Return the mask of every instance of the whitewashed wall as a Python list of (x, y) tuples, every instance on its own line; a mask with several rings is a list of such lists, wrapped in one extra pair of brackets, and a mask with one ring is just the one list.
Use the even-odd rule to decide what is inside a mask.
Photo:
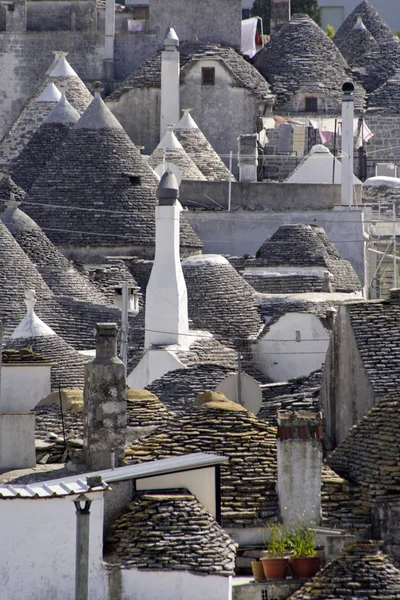
[(167, 571), (163, 572), (157, 571), (140, 571), (133, 569), (110, 573), (108, 600), (218, 600), (232, 600), (232, 586), (231, 577), (211, 575), (206, 576), (198, 575), (184, 571)]
[(329, 341), (329, 334), (315, 315), (303, 313), (287, 313), (271, 326), (267, 334), (253, 345), (253, 359), (260, 370), (274, 381), (287, 381), (288, 379), (306, 375), (320, 368), (325, 359)]
[[(46, 499), (16, 499), (0, 500), (0, 524), (1, 538), (0, 573), (0, 600), (74, 600), (76, 525), (75, 507), (71, 497)], [(92, 494), (93, 501), (91, 508), (90, 531), (90, 600), (103, 600), (106, 596), (106, 578), (102, 564), (103, 508), (103, 493)]]
[(26, 365), (20, 366), (3, 364), (1, 374), (1, 384), (0, 407), (0, 412), (28, 412), (34, 408), (42, 398), (46, 397), (51, 391), (51, 368), (49, 365), (43, 366), (32, 366)]

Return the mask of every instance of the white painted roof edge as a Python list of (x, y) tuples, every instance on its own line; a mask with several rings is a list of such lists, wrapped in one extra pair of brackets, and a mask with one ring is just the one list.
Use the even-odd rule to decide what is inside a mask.
[(17, 498), (22, 499), (56, 498), (87, 493), (103, 492), (110, 489), (108, 485), (103, 481), (100, 485), (95, 486), (91, 489), (87, 484), (85, 475), (80, 475), (73, 478), (64, 478), (52, 481), (34, 482), (26, 485), (14, 484), (13, 483), (0, 485), (0, 500)]
[(58, 103), (62, 97), (62, 95), (54, 83), (49, 83), (40, 95), (37, 100), (37, 102), (56, 102)]
[(69, 485), (78, 480), (86, 480), (86, 476), (92, 476), (97, 475), (101, 476), (104, 482), (109, 483), (131, 479), (139, 479), (145, 477), (166, 474), (173, 472), (189, 470), (217, 465), (228, 461), (227, 457), (221, 455), (202, 453), (193, 453), (176, 457), (158, 460), (106, 470), (87, 473), (65, 478), (53, 480), (45, 482), (47, 486), (58, 485), (61, 481), (65, 484)]

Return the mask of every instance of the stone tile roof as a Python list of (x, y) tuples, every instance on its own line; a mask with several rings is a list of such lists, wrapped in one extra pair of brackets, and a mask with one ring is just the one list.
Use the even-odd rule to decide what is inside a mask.
[(321, 502), (322, 526), (329, 528), (346, 530), (346, 533), (354, 535), (359, 539), (370, 539), (372, 532), (372, 523), (370, 507), (364, 502), (360, 486), (350, 483), (341, 477), (327, 465), (323, 465), (322, 469), (321, 486)]
[(400, 572), (387, 557), (380, 552), (380, 542), (372, 541), (360, 541), (345, 547), (345, 554), (333, 560), (312, 579), (290, 597), (290, 600), (323, 600), (345, 598), (350, 598), (354, 600), (393, 600), (400, 597)]
[(368, 53), (364, 55), (363, 63), (360, 69), (354, 69), (354, 74), (369, 94), (378, 88), (395, 75), (400, 67), (400, 41), (396, 36), (392, 35), (381, 42)]
[(351, 67), (362, 67), (365, 63), (365, 56), (369, 54), (372, 51), (376, 50), (378, 43), (373, 36), (365, 26), (350, 29), (347, 35), (338, 46), (344, 58)]
[(391, 292), (393, 297), (386, 300), (356, 302), (347, 304), (342, 310), (347, 310), (360, 357), (363, 363), (367, 377), (375, 392), (377, 398), (382, 398), (392, 391), (398, 389), (398, 381), (400, 358), (400, 300), (395, 297), (395, 293)]
[(23, 348), (19, 350), (13, 349), (4, 349), (2, 352), (2, 356), (1, 360), (2, 364), (34, 363), (39, 363), (48, 364), (50, 360), (48, 360), (39, 354), (35, 352), (30, 348)]
[(338, 473), (350, 481), (368, 489), (367, 493), (370, 498), (374, 498), (388, 494), (395, 494), (400, 492), (400, 443), (398, 434), (400, 423), (400, 391), (398, 390), (387, 396), (368, 412), (360, 422), (352, 427), (345, 440), (328, 458), (329, 465)]
[(124, 513), (115, 520), (106, 550), (112, 554), (105, 554), (105, 560), (124, 569), (132, 568), (175, 571), (190, 571), (196, 573), (220, 575), (233, 575), (236, 553), (236, 544), (230, 537), (217, 523), (210, 513), (186, 490), (136, 493)]
[(198, 364), (186, 369), (180, 369), (169, 372), (159, 379), (152, 382), (147, 389), (157, 396), (167, 407), (174, 411), (180, 412), (185, 411), (193, 405), (193, 402), (199, 393), (206, 391), (213, 391), (226, 376), (234, 372), (233, 369), (217, 364), (207, 363), (209, 364)]
[[(180, 53), (181, 81), (184, 80), (185, 70), (191, 65), (203, 59), (220, 61), (232, 75), (235, 87), (245, 88), (258, 95), (264, 95), (269, 93), (269, 87), (267, 83), (254, 67), (240, 54), (232, 48), (223, 46), (210, 42), (193, 39), (193, 40), (181, 42), (179, 48)], [(161, 88), (161, 50), (158, 53), (148, 60), (124, 80), (108, 98), (112, 101), (116, 101), (125, 93), (135, 88)]]
[(27, 348), (32, 349), (32, 351), (39, 354), (54, 364), (51, 370), (51, 386), (52, 390), (57, 390), (59, 386), (62, 388), (83, 388), (84, 380), (84, 366), (90, 359), (80, 354), (76, 350), (57, 335), (45, 335), (47, 336), (11, 339), (7, 343), (6, 348), (20, 350)]
[[(98, 95), (71, 131), (61, 148), (48, 163), (33, 185), (27, 198), (25, 210), (41, 227), (53, 243), (65, 245), (73, 244), (115, 246), (153, 247), (155, 236), (155, 215), (157, 179), (121, 126)], [(198, 249), (203, 245), (187, 221), (181, 218), (181, 245)], [(110, 218), (113, 224), (110, 229)]]
[(47, 300), (52, 297), (52, 293), (35, 266), (24, 252), (3, 223), (0, 222), (0, 242), (1, 250), (0, 273), (0, 287), (2, 291), (0, 295), (0, 319), (3, 323), (6, 335), (11, 333), (25, 315), (26, 310), (23, 299), (25, 290), (29, 288), (36, 290), (38, 298)]
[(152, 427), (161, 426), (167, 422), (175, 418), (175, 413), (167, 406), (155, 395), (147, 390), (127, 389), (127, 423), (128, 427)]
[(107, 297), (109, 303), (112, 304), (114, 302), (115, 292), (116, 288), (121, 288), (123, 283), (127, 282), (131, 288), (136, 289), (139, 293), (140, 287), (130, 272), (125, 263), (121, 260), (114, 260), (110, 259), (109, 263), (100, 265), (84, 265), (83, 269), (93, 283), (95, 285), (99, 288), (103, 295)]
[(235, 403), (227, 402), (225, 408), (200, 407), (190, 409), (174, 421), (167, 424), (154, 434), (132, 445), (127, 450), (127, 458), (134, 462), (139, 462), (182, 455), (189, 452), (205, 452), (221, 454), (229, 458), (229, 462), (221, 466), (221, 489), (222, 519), (224, 527), (259, 526), (260, 520), (264, 522), (277, 516), (278, 506), (276, 491), (276, 430)]
[[(329, 94), (337, 103), (339, 108), (341, 102), (343, 82), (352, 79), (350, 70), (346, 62), (336, 46), (316, 23), (308, 15), (299, 14), (292, 17), (269, 42), (255, 56), (253, 60), (254, 65), (271, 85), (273, 91), (276, 95), (276, 107), (283, 107), (301, 88), (313, 90), (315, 85), (321, 92)], [(363, 93), (360, 87), (356, 85), (355, 94), (355, 108), (362, 108), (363, 99)]]
[(36, 266), (43, 278), (55, 295), (70, 296), (88, 302), (107, 304), (107, 299), (89, 280), (77, 271), (51, 242), (36, 223), (15, 205), (5, 210), (1, 215), (1, 219), (26, 254)]
[(351, 292), (363, 289), (361, 283), (356, 273), (350, 263), (344, 259), (321, 227), (313, 225), (294, 224), (280, 226), (276, 232), (262, 244), (256, 254), (256, 260), (248, 265), (272, 267), (286, 266), (309, 267), (324, 267), (332, 276), (332, 291), (341, 292)]
[(368, 97), (368, 108), (379, 109), (379, 113), (387, 113), (396, 114), (400, 113), (400, 71), (397, 71), (395, 75), (389, 79), (383, 84), (372, 92)]
[(78, 112), (69, 104), (64, 96), (32, 136), (22, 150), (19, 155), (12, 160), (9, 167), (15, 182), (28, 192), (48, 161), (52, 158), (55, 152), (61, 145), (67, 136), (74, 124), (78, 121), (80, 116)]
[(59, 100), (59, 96), (49, 99), (42, 95), (48, 85), (53, 83), (56, 87), (58, 93), (64, 93), (67, 99), (74, 108), (81, 114), (88, 106), (93, 98), (91, 94), (85, 85), (75, 72), (74, 75), (65, 76), (63, 75), (49, 75), (44, 83), (39, 86), (37, 94), (28, 102), (7, 133), (3, 138), (0, 147), (0, 165), (4, 167), (7, 164), (14, 158), (19, 155), (25, 145), (51, 112), (56, 106)]
[(180, 122), (174, 127), (174, 133), (188, 155), (194, 162), (208, 181), (227, 181), (235, 179), (220, 157), (215, 151), (203, 133), (198, 127), (190, 115), (184, 115)]
[(4, 174), (6, 175), (1, 176), (0, 183), (0, 213), (8, 206), (9, 202), (19, 202), (23, 201), (26, 196), (25, 191), (15, 183), (9, 174)]
[(254, 303), (254, 291), (242, 278), (224, 257), (217, 255), (201, 255), (190, 257), (182, 262), (182, 267), (187, 287), (189, 316), (193, 323), (194, 328), (209, 331), (225, 343), (236, 345), (242, 340), (257, 336), (262, 325)]
[(389, 27), (374, 7), (370, 4), (368, 0), (363, 0), (349, 15), (340, 26), (335, 35), (334, 41), (340, 50), (346, 43), (357, 21), (357, 17), (361, 16), (363, 23), (372, 36), (379, 42), (392, 35), (392, 33)]
[(205, 177), (192, 159), (187, 154), (183, 148), (162, 148), (157, 146), (149, 158), (148, 164), (154, 169), (160, 165), (162, 165), (164, 160), (168, 163), (172, 163), (178, 167), (181, 173), (183, 180), (205, 180)]
[(276, 424), (276, 410), (298, 410), (312, 412), (318, 412), (321, 410), (320, 399), (320, 391), (322, 380), (322, 370), (320, 369), (307, 376), (299, 378), (292, 379), (285, 383), (281, 384), (272, 384), (263, 386), (262, 391), (263, 399), (262, 404), (257, 416), (270, 422)]

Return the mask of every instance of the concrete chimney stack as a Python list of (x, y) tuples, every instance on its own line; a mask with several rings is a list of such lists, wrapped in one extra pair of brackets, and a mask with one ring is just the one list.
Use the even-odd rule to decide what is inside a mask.
[(189, 329), (187, 291), (180, 260), (180, 214), (182, 208), (179, 202), (179, 187), (175, 175), (168, 169), (162, 177), (157, 192), (159, 204), (156, 208), (156, 242), (155, 259), (147, 287), (146, 296), (145, 329), (145, 348), (163, 345), (183, 345), (187, 340), (187, 334)]
[(354, 173), (353, 174), (354, 166), (354, 85), (350, 82), (343, 83), (342, 112), (342, 168), (341, 191), (341, 204), (346, 206), (351, 207), (353, 203)]
[(272, 35), (278, 33), (282, 26), (289, 21), (291, 16), (290, 11), (290, 0), (271, 0), (270, 19), (270, 34)]
[(104, 76), (107, 82), (111, 82), (114, 78), (114, 50), (115, 28), (115, 0), (106, 0), (105, 19), (105, 48), (104, 71)]
[(161, 103), (160, 126), (160, 140), (163, 138), (167, 130), (167, 125), (171, 124), (176, 125), (180, 119), (180, 65), (179, 42), (178, 36), (173, 28), (169, 27), (166, 32), (164, 43), (164, 47), (161, 53)]
[(111, 468), (120, 464), (125, 455), (126, 427), (126, 384), (125, 367), (123, 363), (117, 356), (117, 344), (118, 328), (115, 323), (98, 323), (96, 338), (96, 356), (94, 360), (85, 366), (84, 401), (84, 448), (86, 464), (90, 470), (101, 470)]
[(258, 153), (258, 149), (257, 134), (247, 134), (238, 136), (238, 156), (239, 178), (239, 182), (257, 182)]
[(278, 425), (277, 444), (278, 478), (277, 488), (278, 492), (281, 519), (284, 524), (292, 524), (300, 521), (304, 523), (318, 525), (321, 518), (321, 500), (320, 496), (321, 486), (322, 451), (322, 414), (296, 411), (278, 411), (277, 415)]

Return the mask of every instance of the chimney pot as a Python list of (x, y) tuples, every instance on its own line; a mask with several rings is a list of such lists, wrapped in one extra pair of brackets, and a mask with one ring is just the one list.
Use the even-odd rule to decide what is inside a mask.
[(117, 346), (118, 326), (114, 323), (98, 323), (96, 326), (96, 359), (105, 360), (113, 359), (117, 357)]

